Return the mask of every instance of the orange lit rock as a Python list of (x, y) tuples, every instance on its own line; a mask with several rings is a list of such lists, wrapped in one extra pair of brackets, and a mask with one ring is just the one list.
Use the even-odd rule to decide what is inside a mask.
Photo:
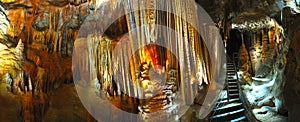
[[(239, 53), (239, 58), (238, 56), (239, 60), (239, 61), (242, 67), (244, 64), (248, 64), (249, 60), (249, 57), (248, 52), (246, 48), (244, 43), (243, 43), (240, 48)], [(241, 70), (247, 71), (247, 69), (243, 69)], [(246, 68), (245, 65), (244, 68)]]
[(3, 0), (0, 2), (8, 3), (12, 3), (18, 1), (16, 0)]
[(27, 27), (25, 20), (25, 14), (24, 9), (16, 9), (14, 10), (10, 10), (8, 13), (8, 18), (10, 22), (10, 25), (8, 29), (8, 35), (12, 37), (16, 37), (20, 36), (20, 33), (21, 35), (24, 28), (26, 24)]

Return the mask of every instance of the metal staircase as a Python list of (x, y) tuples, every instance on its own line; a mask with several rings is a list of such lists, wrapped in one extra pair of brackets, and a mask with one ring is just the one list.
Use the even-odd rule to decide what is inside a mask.
[(237, 54), (234, 54), (234, 60), (228, 63), (227, 64), (227, 69), (226, 86), (224, 90), (226, 91), (224, 97), (220, 98), (215, 107), (209, 120), (213, 122), (219, 122), (228, 121), (235, 122), (244, 121), (248, 121), (247, 117), (245, 113), (246, 112), (241, 99), (241, 95), (239, 90), (240, 88), (238, 81), (237, 70), (238, 69), (237, 66), (238, 62), (237, 58)]

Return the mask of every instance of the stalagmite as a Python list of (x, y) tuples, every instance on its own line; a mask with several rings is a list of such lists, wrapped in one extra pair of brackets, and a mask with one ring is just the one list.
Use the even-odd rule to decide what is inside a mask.
[(268, 44), (269, 40), (268, 37), (268, 33), (267, 35), (264, 29), (262, 29), (262, 55), (261, 59), (262, 57), (262, 62), (264, 62), (268, 55), (268, 46), (269, 48)]
[(248, 56), (248, 52), (244, 43), (241, 44), (243, 45), (241, 45), (238, 57), (240, 66), (239, 68), (243, 73), (242, 72), (242, 77), (245, 79), (246, 83), (250, 83), (251, 81), (251, 77), (249, 73), (249, 59), (250, 57)]

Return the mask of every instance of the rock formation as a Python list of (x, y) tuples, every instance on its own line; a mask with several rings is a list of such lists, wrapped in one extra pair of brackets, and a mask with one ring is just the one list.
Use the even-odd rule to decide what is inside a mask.
[[(246, 22), (252, 17), (238, 17), (233, 23), (233, 28), (242, 30), (243, 33), (256, 33), (256, 35), (249, 35), (256, 37), (251, 37), (246, 40), (243, 40), (239, 56), (240, 68), (238, 68), (242, 71), (241, 76), (241, 81), (245, 80), (250, 84), (243, 85), (245, 97), (247, 97), (250, 104), (253, 109), (253, 112), (257, 119), (263, 119), (264, 116), (275, 116), (277, 112), (283, 114), (286, 109), (284, 103), (283, 94), (284, 82), (283, 78), (284, 74), (283, 73), (286, 62), (284, 61), (286, 57), (286, 53), (288, 50), (289, 40), (284, 35), (282, 27), (276, 22), (270, 18), (261, 16), (262, 18), (256, 18), (253, 20), (249, 20), (257, 26), (247, 27), (252, 25)], [(262, 19), (264, 22), (269, 21), (269, 23), (274, 23), (268, 25), (260, 26)], [(256, 42), (257, 36), (258, 34), (261, 38), (262, 42), (261, 44)], [(262, 114), (259, 113), (267, 110), (272, 110), (276, 111), (275, 113), (269, 112)], [(243, 14), (240, 16), (253, 16), (250, 14)], [(247, 50), (251, 50), (249, 55)], [(282, 118), (279, 119), (285, 120), (283, 116)], [(244, 42), (249, 45), (246, 46)], [(242, 23), (243, 20), (246, 23)], [(247, 29), (250, 28), (250, 30)]]
[[(244, 96), (248, 97), (251, 108), (259, 120), (264, 121), (266, 116), (277, 117), (278, 112), (280, 121), (285, 119), (287, 112), (291, 121), (297, 120), (298, 107), (300, 71), (299, 41), (299, 0), (213, 0), (209, 1), (201, 0), (195, 0), (206, 9), (219, 29), (212, 27), (215, 25), (197, 25), (206, 28), (201, 36), (187, 20), (194, 22), (201, 20), (197, 13), (197, 9), (193, 6), (188, 6), (192, 1), (177, 1), (171, 5), (171, 1), (162, 1), (148, 0), (146, 3), (116, 0), (1, 0), (0, 5), (0, 79), (0, 88), (4, 84), (8, 95), (13, 94), (19, 102), (19, 120), (26, 121), (44, 121), (45, 115), (53, 114), (53, 104), (62, 105), (58, 103), (49, 103), (56, 92), (60, 88), (73, 82), (79, 82), (79, 87), (93, 86), (91, 95), (95, 93), (102, 99), (106, 97), (118, 107), (136, 113), (148, 114), (159, 109), (169, 110), (177, 110), (167, 105), (172, 104), (177, 107), (195, 103), (200, 105), (202, 99), (198, 96), (194, 102), (196, 95), (205, 91), (209, 88), (216, 88), (212, 82), (214, 73), (218, 74), (220, 71), (213, 72), (210, 62), (208, 48), (220, 51), (218, 47), (206, 47), (202, 39), (211, 38), (215, 39), (219, 30), (226, 45), (239, 49), (239, 66), (241, 83), (244, 90)], [(129, 44), (134, 39), (139, 47), (148, 42), (152, 44), (171, 45), (174, 55), (162, 48), (154, 47), (148, 50), (138, 50), (136, 56), (130, 57), (136, 51), (133, 44)], [(180, 18), (170, 13), (152, 10), (136, 11), (125, 14), (140, 4), (157, 8), (164, 7), (182, 14), (185, 18)], [(163, 25), (182, 35), (182, 37), (175, 37), (171, 31), (165, 31), (155, 28), (154, 24)], [(67, 87), (66, 93), (73, 95), (79, 101), (74, 89)], [(87, 117), (79, 116), (83, 120), (87, 119), (94, 120), (85, 110)], [(125, 48), (116, 48), (119, 42), (123, 42)], [(144, 97), (148, 100), (137, 99), (135, 97)], [(180, 102), (173, 100), (177, 98), (183, 99)], [(77, 119), (78, 113), (71, 116)], [(143, 24), (147, 25), (142, 28), (137, 28)], [(63, 115), (72, 113), (64, 111)], [(173, 111), (172, 115), (176, 115), (177, 111)], [(51, 117), (46, 120), (54, 121)], [(115, 20), (109, 18), (120, 17)], [(156, 101), (160, 105), (155, 105)], [(181, 104), (176, 106), (175, 103)]]

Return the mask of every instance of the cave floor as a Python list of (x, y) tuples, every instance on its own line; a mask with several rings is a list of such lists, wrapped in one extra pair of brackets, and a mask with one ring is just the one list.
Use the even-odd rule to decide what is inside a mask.
[[(77, 94), (74, 84), (65, 84), (59, 88), (52, 93), (51, 93), (49, 101), (50, 103), (49, 109), (48, 109), (43, 118), (43, 121), (70, 121), (74, 122), (91, 121), (95, 121), (95, 119), (91, 116), (90, 115), (83, 106)], [(0, 87), (0, 115), (1, 121), (20, 121), (20, 119), (15, 116), (19, 116), (19, 108), (18, 95), (14, 95), (6, 89), (6, 84), (1, 82)]]
[(66, 84), (54, 91), (52, 95), (50, 95), (50, 106), (45, 116), (44, 117), (44, 121), (70, 121), (74, 122), (87, 121), (95, 121), (86, 110), (82, 104), (77, 94), (74, 84)]
[(5, 83), (0, 83), (0, 114), (1, 121), (18, 121), (18, 118), (15, 116), (18, 115), (18, 105), (17, 96), (13, 95), (12, 93), (8, 91)]

